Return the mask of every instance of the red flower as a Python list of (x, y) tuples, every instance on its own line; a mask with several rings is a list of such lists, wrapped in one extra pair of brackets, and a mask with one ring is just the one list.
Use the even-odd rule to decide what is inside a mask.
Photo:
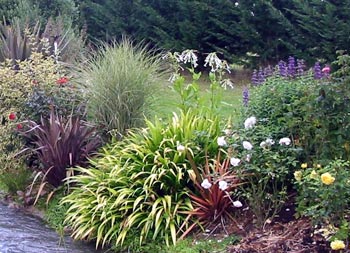
[(11, 112), (8, 117), (10, 121), (11, 120), (15, 120), (16, 118), (16, 114), (12, 112)]
[(17, 130), (21, 130), (23, 127), (24, 126), (20, 123), (18, 124), (17, 125)]
[(63, 77), (59, 78), (56, 82), (57, 84), (62, 85), (63, 85), (69, 81), (70, 80), (66, 77)]

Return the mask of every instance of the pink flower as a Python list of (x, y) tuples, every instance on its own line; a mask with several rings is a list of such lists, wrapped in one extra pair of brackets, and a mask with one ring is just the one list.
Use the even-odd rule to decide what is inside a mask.
[(11, 120), (15, 120), (16, 118), (16, 114), (12, 112), (11, 112), (8, 117), (10, 121)]
[(329, 66), (326, 66), (322, 69), (322, 73), (329, 74), (330, 72), (330, 67)]
[(63, 77), (59, 78), (56, 82), (57, 84), (62, 85), (63, 85), (69, 81), (70, 80), (66, 77)]

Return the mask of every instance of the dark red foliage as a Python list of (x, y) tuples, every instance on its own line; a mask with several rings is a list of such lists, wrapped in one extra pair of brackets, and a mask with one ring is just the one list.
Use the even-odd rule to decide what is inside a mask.
[(35, 152), (41, 165), (41, 170), (45, 176), (46, 181), (55, 187), (58, 187), (67, 176), (67, 169), (79, 165), (84, 165), (86, 162), (89, 155), (96, 150), (100, 143), (100, 139), (95, 134), (94, 128), (93, 128), (85, 123), (78, 117), (70, 117), (65, 122), (62, 117), (56, 116), (52, 110), (48, 120), (41, 119), (41, 123), (40, 125), (32, 121), (29, 122), (31, 129), (23, 133), (31, 142), (34, 147), (33, 151)]

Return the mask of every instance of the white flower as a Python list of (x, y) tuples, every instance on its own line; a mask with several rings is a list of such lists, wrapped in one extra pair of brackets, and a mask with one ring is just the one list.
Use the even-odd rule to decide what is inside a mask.
[(226, 139), (225, 141), (225, 136), (220, 136), (222, 137), (218, 137), (217, 140), (217, 144), (222, 147), (227, 146)]
[(267, 138), (266, 140), (260, 143), (260, 147), (264, 148), (269, 147), (275, 144), (275, 141), (270, 138)]
[(263, 148), (267, 147), (268, 146), (266, 142), (264, 141), (263, 141), (260, 143), (260, 147)]
[(229, 136), (233, 134), (233, 131), (232, 130), (228, 128), (229, 129), (225, 129), (224, 132), (226, 136)]
[(201, 182), (201, 186), (205, 189), (209, 189), (212, 185), (209, 181), (208, 179), (204, 179), (202, 183)]
[(236, 166), (234, 167), (238, 166), (241, 160), (237, 158), (232, 157), (230, 160), (231, 165)]
[(269, 138), (268, 137), (265, 141), (268, 146), (271, 146), (275, 144), (275, 141), (273, 139)]
[(245, 160), (247, 161), (245, 162), (250, 162), (251, 158), (251, 154), (247, 154)]
[(197, 63), (198, 59), (197, 55), (196, 55), (194, 50), (190, 50), (188, 49), (184, 51), (183, 51), (180, 58), (185, 64), (188, 63), (190, 63), (195, 69), (198, 65)]
[(227, 87), (228, 87), (232, 89), (234, 88), (234, 83), (229, 79), (225, 79), (220, 82), (222, 88), (223, 87), (226, 91)]
[(180, 144), (178, 144), (177, 147), (177, 151), (181, 153), (185, 151), (185, 146), (184, 146)]
[(257, 121), (255, 117), (253, 116), (254, 117), (250, 117), (246, 119), (244, 123), (245, 129), (248, 129), (253, 128), (253, 127), (256, 123)]
[(215, 52), (211, 52), (213, 53), (209, 53), (205, 60), (205, 62), (204, 66), (205, 68), (208, 64), (210, 68), (211, 66), (211, 72), (215, 72), (219, 70), (224, 69), (230, 73), (230, 68), (226, 61), (219, 59)]
[(238, 200), (233, 202), (233, 206), (239, 208), (243, 206), (243, 204)]
[(280, 146), (281, 145), (285, 145), (288, 146), (292, 143), (291, 142), (290, 138), (286, 137), (285, 138), (281, 138), (279, 141)]
[(244, 149), (249, 150), (250, 150), (254, 147), (253, 146), (250, 142), (246, 141), (243, 141), (243, 145)]
[(219, 181), (219, 189), (222, 189), (220, 190), (225, 191), (228, 187), (228, 185), (226, 181)]

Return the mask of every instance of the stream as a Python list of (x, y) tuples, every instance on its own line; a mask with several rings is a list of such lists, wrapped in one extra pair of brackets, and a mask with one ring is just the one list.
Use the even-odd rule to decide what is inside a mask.
[(96, 251), (93, 244), (85, 244), (81, 242), (75, 242), (69, 237), (61, 237), (53, 230), (47, 226), (38, 218), (25, 214), (18, 210), (9, 208), (6, 206), (0, 204), (0, 253), (98, 253), (102, 253), (102, 251)]

